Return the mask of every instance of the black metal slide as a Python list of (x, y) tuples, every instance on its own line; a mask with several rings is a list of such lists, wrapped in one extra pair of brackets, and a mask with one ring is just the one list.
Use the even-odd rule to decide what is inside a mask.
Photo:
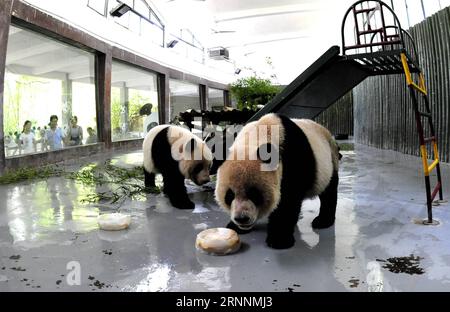
[(370, 72), (366, 70), (357, 62), (340, 55), (340, 48), (337, 46), (332, 46), (309, 67), (259, 111), (251, 117), (249, 121), (257, 120), (265, 114), (274, 112), (283, 114), (292, 118), (307, 118), (312, 119), (331, 105), (371, 74)]

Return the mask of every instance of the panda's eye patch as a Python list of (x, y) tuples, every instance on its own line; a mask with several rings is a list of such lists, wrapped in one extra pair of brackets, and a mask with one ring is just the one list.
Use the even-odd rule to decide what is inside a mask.
[(195, 166), (192, 172), (193, 172), (194, 176), (195, 175), (202, 171), (203, 167), (203, 165), (201, 164), (199, 164)]
[(229, 206), (231, 206), (232, 201), (234, 200), (235, 196), (234, 192), (230, 189), (228, 189), (225, 196), (225, 203)]
[(255, 205), (255, 206), (259, 206), (263, 204), (264, 200), (263, 196), (259, 189), (255, 187), (251, 187), (246, 191), (246, 195), (248, 199), (252, 201)]

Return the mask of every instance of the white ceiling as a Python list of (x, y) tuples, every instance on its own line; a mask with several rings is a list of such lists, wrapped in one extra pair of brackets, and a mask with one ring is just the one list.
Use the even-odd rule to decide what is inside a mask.
[[(341, 44), (341, 21), (346, 10), (356, 0), (184, 0), (146, 0), (163, 20), (169, 33), (180, 35), (181, 28), (189, 28), (205, 48), (221, 46), (229, 48), (231, 58), (227, 61), (215, 61), (207, 58), (207, 67), (175, 53), (174, 49), (148, 49), (148, 42), (138, 35), (119, 25), (111, 18), (106, 19), (87, 7), (85, 1), (79, 2), (71, 0), (52, 1), (28, 0), (38, 7), (57, 16), (65, 21), (71, 21), (77, 27), (89, 30), (98, 37), (146, 56), (164, 65), (216, 81), (226, 83), (241, 77), (255, 74), (262, 77), (271, 78), (275, 83), (288, 84), (331, 46)], [(93, 56), (55, 41), (47, 40), (31, 32), (12, 27), (10, 31), (11, 35), (8, 44), (7, 67), (10, 72), (23, 73), (50, 78), (67, 79), (78, 81), (91, 82), (93, 75)], [(137, 87), (147, 78), (137, 79), (135, 73), (130, 71), (129, 76), (122, 72), (113, 83), (129, 83)], [(401, 19), (401, 6), (405, 0), (395, 0), (397, 13)], [(450, 4), (450, 0), (439, 0), (442, 6)], [(434, 11), (428, 6), (431, 1), (424, 2), (430, 14)], [(240, 75), (233, 75), (237, 68), (241, 69)], [(80, 13), (85, 17), (80, 21)], [(414, 17), (410, 9), (410, 18)]]
[(93, 71), (94, 65), (94, 55), (89, 53), (54, 40), (49, 40), (45, 37), (36, 33), (13, 26), (11, 26), (9, 31), (8, 48), (6, 60), (6, 68), (8, 72), (15, 74), (24, 74), (39, 77), (64, 80), (67, 79), (80, 82), (92, 82), (94, 75)]
[[(204, 0), (150, 0), (149, 2), (163, 17), (170, 30), (176, 33), (177, 29), (185, 27), (191, 29), (205, 47), (223, 46), (228, 48), (230, 52), (230, 61), (235, 67), (243, 70), (237, 78), (255, 73), (263, 77), (269, 77), (275, 75), (275, 82), (287, 84), (291, 81), (332, 45), (340, 45), (340, 34), (341, 20), (345, 12), (355, 0)], [(272, 66), (266, 61), (270, 58)]]
[[(8, 46), (8, 51), (6, 59), (6, 68), (9, 73), (62, 80), (70, 80), (77, 82), (94, 83), (94, 55), (92, 54), (57, 41), (49, 39), (37, 33), (11, 25), (9, 33)], [(124, 86), (131, 88), (143, 90), (156, 90), (156, 75), (147, 72), (131, 66), (126, 66), (119, 62), (114, 62), (112, 70), (112, 85), (117, 87)]]

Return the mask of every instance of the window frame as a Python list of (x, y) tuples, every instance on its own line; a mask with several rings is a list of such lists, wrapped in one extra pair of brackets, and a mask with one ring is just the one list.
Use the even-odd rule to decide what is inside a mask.
[(90, 5), (90, 1), (92, 0), (87, 0), (87, 7), (94, 11), (98, 14), (104, 17), (107, 17), (108, 12), (109, 0), (103, 0), (104, 2), (104, 10), (103, 14), (96, 9), (92, 6)]

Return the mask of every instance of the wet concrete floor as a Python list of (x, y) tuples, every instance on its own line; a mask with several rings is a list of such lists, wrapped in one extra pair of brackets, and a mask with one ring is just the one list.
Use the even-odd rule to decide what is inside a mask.
[[(356, 145), (355, 151), (345, 152), (341, 163), (338, 208), (335, 227), (315, 232), (309, 225), (318, 212), (319, 200), (305, 201), (295, 235), (297, 244), (289, 250), (272, 250), (265, 245), (265, 223), (261, 222), (252, 233), (241, 236), (243, 247), (238, 253), (226, 256), (211, 256), (196, 251), (194, 245), (196, 234), (207, 228), (224, 226), (229, 218), (216, 204), (213, 197), (213, 183), (200, 187), (189, 184), (188, 189), (197, 207), (193, 211), (179, 210), (171, 207), (164, 195), (147, 194), (146, 198), (128, 199), (120, 205), (80, 203), (80, 198), (92, 188), (62, 177), (0, 186), (0, 291), (341, 291), (450, 291), (450, 206), (447, 202), (434, 207), (434, 217), (440, 224), (436, 226), (425, 226), (420, 221), (426, 218), (425, 191), (420, 158)], [(127, 231), (112, 232), (99, 230), (96, 220), (98, 213), (117, 210), (132, 215), (132, 224)], [(127, 167), (141, 165), (143, 155), (138, 151), (111, 156), (117, 165)], [(450, 195), (450, 166), (443, 163), (444, 198)], [(415, 274), (403, 269), (401, 265), (419, 268), (423, 274)], [(400, 260), (410, 256), (417, 261), (413, 264)], [(86, 160), (79, 160), (79, 164), (92, 162), (93, 158)], [(104, 155), (98, 162), (102, 162), (111, 155)], [(394, 265), (393, 258), (404, 262)]]

